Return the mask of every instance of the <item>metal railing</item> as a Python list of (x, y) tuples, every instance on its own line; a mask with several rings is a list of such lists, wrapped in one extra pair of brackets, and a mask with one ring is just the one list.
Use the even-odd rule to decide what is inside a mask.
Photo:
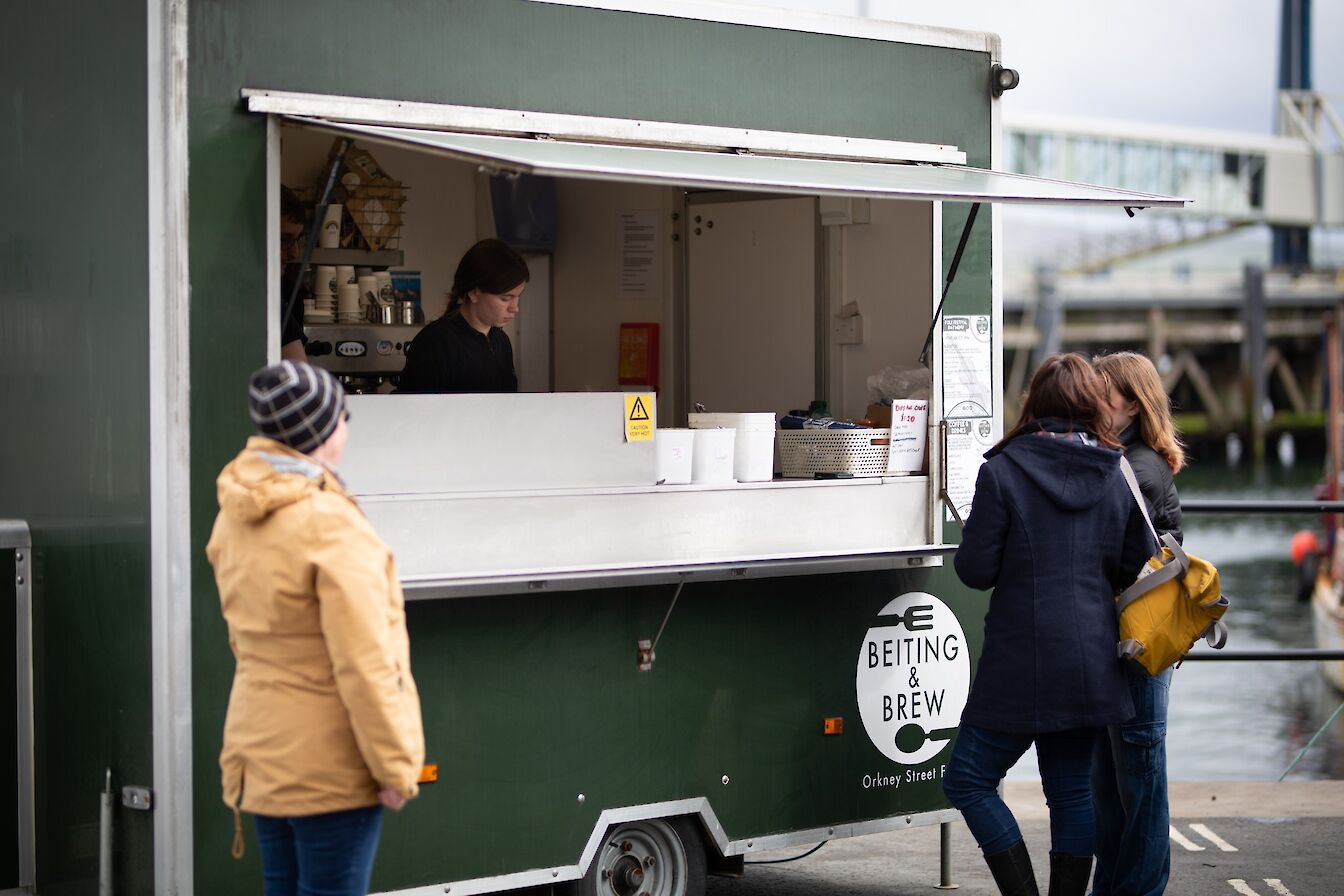
[(15, 655), (17, 686), (18, 820), (18, 890), (2, 891), (8, 893), (31, 893), (35, 886), (35, 840), (34, 739), (32, 642), (32, 582), (31, 535), (27, 523), (22, 520), (0, 519), (0, 550), (13, 550), (15, 554), (15, 608), (16, 634)]
[[(1344, 501), (1326, 500), (1297, 501), (1198, 499), (1181, 502), (1182, 513), (1316, 514), (1344, 512)], [(1191, 650), (1181, 662), (1234, 661), (1270, 662), (1293, 661), (1344, 661), (1344, 650), (1320, 648), (1275, 648), (1243, 650)], [(1281, 782), (1312, 747), (1320, 736), (1344, 710), (1342, 702), (1320, 727), (1278, 778)]]
[[(1344, 513), (1344, 501), (1332, 500), (1248, 500), (1226, 499), (1190, 499), (1181, 501), (1182, 513), (1294, 514)], [(1316, 648), (1276, 648), (1252, 650), (1192, 650), (1181, 662), (1226, 661), (1327, 661), (1344, 660), (1344, 650)]]
[(1322, 500), (1295, 501), (1287, 500), (1190, 499), (1181, 501), (1182, 513), (1236, 513), (1293, 514), (1340, 513), (1344, 512), (1344, 501)]

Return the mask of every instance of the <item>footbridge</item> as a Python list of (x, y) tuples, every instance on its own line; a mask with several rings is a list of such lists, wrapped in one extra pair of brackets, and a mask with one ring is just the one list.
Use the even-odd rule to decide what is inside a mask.
[(1007, 165), (1010, 170), (1043, 177), (1101, 184), (1186, 197), (1193, 201), (1183, 210), (1144, 212), (1144, 220), (1070, 261), (1071, 269), (1083, 273), (1100, 270), (1127, 259), (1174, 246), (1210, 239), (1249, 225), (1304, 227), (1344, 227), (1344, 101), (1311, 91), (1284, 91), (1278, 93), (1275, 134), (1265, 135), (1041, 115), (1011, 115), (1006, 122)]

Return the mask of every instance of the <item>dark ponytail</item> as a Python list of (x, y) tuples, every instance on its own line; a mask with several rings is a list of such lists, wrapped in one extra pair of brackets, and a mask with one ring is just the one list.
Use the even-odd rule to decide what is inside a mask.
[(472, 246), (462, 257), (456, 269), (445, 316), (457, 312), (473, 288), (496, 295), (503, 294), (530, 280), (530, 273), (526, 262), (520, 254), (498, 239), (484, 239)]

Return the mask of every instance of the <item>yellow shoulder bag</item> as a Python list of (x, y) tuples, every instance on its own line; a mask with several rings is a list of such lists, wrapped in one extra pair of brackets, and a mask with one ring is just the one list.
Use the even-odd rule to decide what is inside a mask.
[(1200, 638), (1205, 638), (1210, 647), (1220, 650), (1227, 641), (1227, 626), (1221, 621), (1230, 604), (1221, 591), (1218, 571), (1211, 563), (1187, 553), (1170, 533), (1157, 537), (1131, 465), (1122, 457), (1122, 472), (1153, 536), (1158, 551), (1148, 561), (1135, 582), (1115, 598), (1119, 629), (1118, 657), (1136, 661), (1153, 676), (1179, 662)]

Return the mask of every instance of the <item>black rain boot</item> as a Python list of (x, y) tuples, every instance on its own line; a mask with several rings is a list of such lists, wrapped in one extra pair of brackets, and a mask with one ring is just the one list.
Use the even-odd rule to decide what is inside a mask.
[(1092, 855), (1080, 856), (1061, 854), (1050, 852), (1050, 875), (1048, 896), (1084, 896), (1087, 892), (1092, 870)]
[(1039, 896), (1039, 892), (1034, 876), (1029, 853), (1023, 841), (1019, 840), (1006, 850), (985, 857), (995, 882), (1002, 896)]

